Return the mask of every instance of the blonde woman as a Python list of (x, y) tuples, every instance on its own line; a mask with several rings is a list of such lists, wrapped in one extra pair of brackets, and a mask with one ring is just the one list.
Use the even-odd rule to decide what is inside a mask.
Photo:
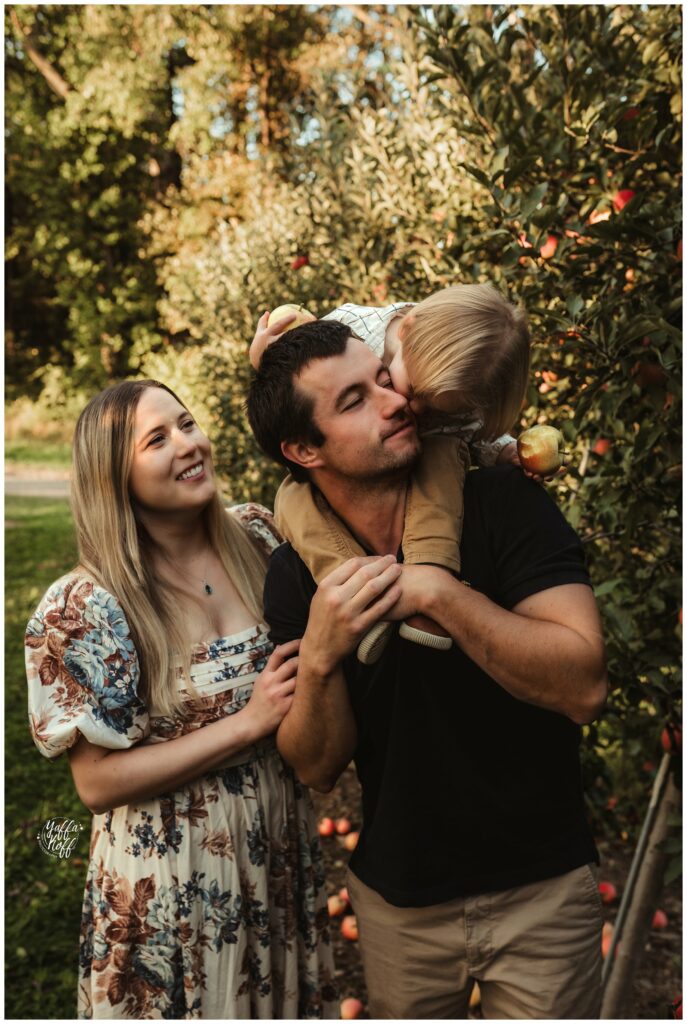
[(120, 383), (95, 397), (81, 415), (75, 433), (72, 499), (79, 549), (78, 568), (51, 585), (27, 627), (26, 645), (31, 727), (37, 747), (49, 759), (67, 751), (78, 795), (95, 816), (83, 911), (79, 965), (79, 1018), (265, 1019), (338, 1017), (326, 916), (321, 855), (309, 796), (277, 754), (273, 735), (292, 702), (299, 641), (272, 650), (262, 620), (261, 594), (269, 552), (279, 541), (265, 510), (249, 504), (227, 514), (217, 493), (209, 442), (178, 398), (166, 386), (150, 380)]

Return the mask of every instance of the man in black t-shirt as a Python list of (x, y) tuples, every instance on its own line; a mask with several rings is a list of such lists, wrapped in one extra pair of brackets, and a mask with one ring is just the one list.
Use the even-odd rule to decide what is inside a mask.
[[(294, 701), (278, 732), (279, 749), (305, 784), (327, 792), (353, 756), (362, 787), (363, 826), (348, 874), (373, 1015), (390, 1019), (465, 1017), (471, 987), (479, 980), (485, 1018), (592, 1018), (599, 1015), (600, 905), (593, 867), (598, 857), (584, 815), (578, 754), (580, 725), (598, 715), (606, 694), (605, 662), (599, 618), (577, 538), (545, 491), (512, 466), (470, 472), (466, 483), (461, 582), (439, 567), (399, 563), (408, 473), (421, 448), (406, 400), (394, 392), (385, 366), (340, 323), (318, 322), (293, 330), (267, 349), (248, 398), (248, 414), (257, 440), (267, 452), (317, 488), (372, 556), (348, 561), (317, 586), (297, 553), (287, 544), (273, 554), (265, 588), (265, 614), (276, 644), (302, 636)], [(376, 666), (362, 666), (352, 654), (361, 638), (379, 618), (402, 620), (413, 614), (427, 615), (453, 636), (455, 646), (447, 652), (418, 647), (396, 635)]]

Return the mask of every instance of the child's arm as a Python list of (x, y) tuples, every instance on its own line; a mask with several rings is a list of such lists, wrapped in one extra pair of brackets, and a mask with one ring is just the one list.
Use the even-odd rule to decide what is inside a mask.
[(422, 456), (412, 471), (406, 508), (403, 541), (404, 559), (406, 563), (439, 565), (458, 573), (461, 566), (460, 552), (463, 518), (463, 487), (470, 462), (467, 444), (455, 435), (438, 435), (423, 436)]
[(263, 313), (258, 322), (255, 334), (249, 349), (249, 358), (253, 369), (257, 370), (264, 352), (268, 345), (275, 341), (296, 318), (296, 312), (290, 314), (268, 326), (270, 310)]
[(485, 467), (503, 463), (512, 463), (516, 465), (520, 464), (517, 452), (517, 442), (511, 435), (505, 434), (492, 441), (471, 441), (470, 446), (470, 451), (476, 463), (481, 466)]

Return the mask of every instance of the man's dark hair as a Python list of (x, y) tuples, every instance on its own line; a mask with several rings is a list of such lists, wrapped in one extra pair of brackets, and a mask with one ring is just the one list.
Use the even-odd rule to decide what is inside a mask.
[(308, 472), (284, 456), (281, 449), (281, 442), (300, 442), (320, 447), (326, 438), (313, 420), (313, 400), (296, 386), (296, 377), (313, 360), (330, 358), (344, 353), (348, 338), (353, 335), (347, 326), (336, 321), (317, 320), (288, 331), (264, 351), (258, 370), (250, 385), (246, 405), (249, 422), (254, 435), (262, 450), (273, 459), (287, 467), (298, 482), (308, 480)]

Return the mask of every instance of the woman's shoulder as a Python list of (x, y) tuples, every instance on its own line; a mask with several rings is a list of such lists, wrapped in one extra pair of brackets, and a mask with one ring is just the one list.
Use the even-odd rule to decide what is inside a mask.
[(100, 625), (108, 624), (112, 626), (125, 622), (124, 612), (117, 598), (84, 570), (77, 568), (54, 581), (48, 588), (41, 599), (29, 624), (35, 619), (50, 623), (60, 619), (78, 622), (96, 615)]
[(256, 503), (244, 503), (237, 505), (231, 506), (226, 510), (236, 518), (267, 552), (270, 553), (284, 542), (283, 538), (277, 529), (275, 525), (272, 513), (265, 507)]

